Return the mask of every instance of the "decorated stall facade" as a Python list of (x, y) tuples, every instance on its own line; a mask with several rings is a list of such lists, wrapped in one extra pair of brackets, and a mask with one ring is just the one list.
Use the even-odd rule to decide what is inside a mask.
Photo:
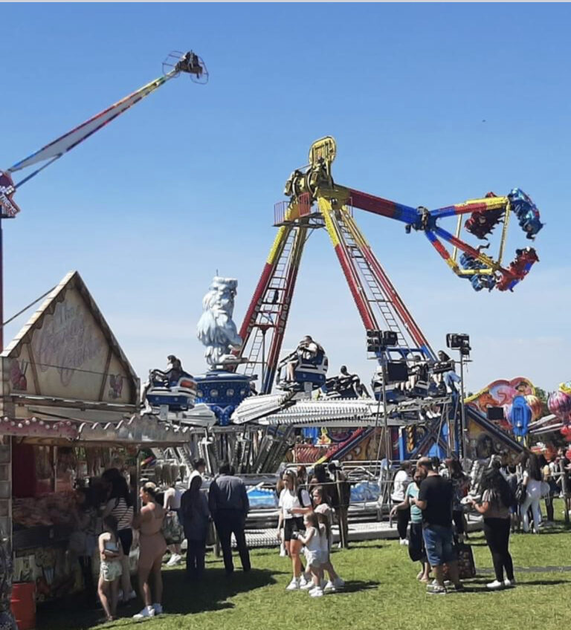
[(37, 600), (60, 597), (81, 587), (79, 564), (70, 552), (70, 537), (75, 528), (76, 495), (73, 489), (87, 485), (109, 467), (135, 471), (139, 447), (186, 443), (188, 430), (159, 421), (155, 415), (139, 415), (139, 380), (79, 274), (73, 271), (54, 289), (0, 357), (0, 526), (13, 550), (13, 581), (35, 583)]

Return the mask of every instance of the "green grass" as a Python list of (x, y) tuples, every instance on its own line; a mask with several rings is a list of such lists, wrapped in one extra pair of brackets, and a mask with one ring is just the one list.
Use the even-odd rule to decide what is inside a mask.
[[(395, 541), (373, 541), (356, 544), (350, 549), (333, 553), (334, 565), (348, 584), (345, 592), (314, 599), (303, 592), (288, 593), (284, 590), (291, 577), (288, 558), (279, 558), (277, 550), (253, 550), (252, 556), (253, 571), (244, 575), (239, 569), (231, 579), (225, 577), (221, 562), (209, 554), (204, 582), (199, 585), (185, 583), (182, 569), (165, 570), (164, 616), (138, 623), (129, 618), (141, 608), (140, 603), (120, 610), (125, 617), (104, 627), (124, 629), (138, 627), (143, 623), (146, 630), (177, 630), (181, 628), (196, 628), (202, 630), (285, 630), (308, 628), (312, 630), (348, 629), (377, 630), (382, 627), (398, 630), (416, 630), (423, 626), (444, 630), (533, 629), (550, 630), (567, 626), (570, 618), (568, 604), (571, 591), (571, 572), (554, 569), (571, 565), (571, 535), (559, 525), (539, 535), (514, 535), (511, 540), (511, 550), (516, 568), (517, 589), (488, 593), (485, 584), (493, 579), (491, 558), (481, 533), (471, 536), (478, 574), (475, 579), (466, 581), (467, 592), (443, 597), (429, 596), (415, 578), (419, 566), (409, 561), (407, 550)], [(101, 612), (58, 607), (38, 610), (38, 629), (43, 630), (79, 629), (98, 626)], [(556, 505), (557, 514), (561, 514), (561, 504)]]

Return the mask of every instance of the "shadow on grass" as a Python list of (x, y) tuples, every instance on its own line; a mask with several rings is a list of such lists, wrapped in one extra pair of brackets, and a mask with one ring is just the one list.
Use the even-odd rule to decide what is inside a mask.
[(184, 579), (184, 571), (171, 571), (165, 574), (165, 609), (174, 614), (187, 614), (233, 608), (234, 604), (226, 600), (241, 593), (250, 591), (276, 583), (274, 576), (285, 573), (255, 568), (246, 573), (237, 569), (231, 576), (227, 576), (224, 570), (220, 568), (206, 570), (203, 581), (189, 582)]
[[(233, 575), (227, 576), (223, 568), (207, 568), (202, 581), (187, 581), (183, 569), (163, 571), (164, 600), (164, 610), (170, 614), (189, 614), (234, 608), (234, 604), (228, 600), (234, 596), (276, 583), (274, 576), (285, 573), (254, 568), (246, 573), (237, 569)], [(38, 619), (38, 630), (79, 630), (93, 627), (104, 622), (104, 614), (102, 608), (87, 608), (82, 605), (81, 597), (74, 597), (42, 606)], [(109, 623), (106, 628), (123, 625), (124, 621), (140, 611), (143, 603), (138, 599), (128, 605), (119, 606), (117, 623)]]
[(347, 593), (347, 594), (370, 590), (377, 589), (381, 582), (375, 581), (366, 581), (352, 580), (347, 582), (346, 581), (344, 588), (337, 592), (337, 595)]

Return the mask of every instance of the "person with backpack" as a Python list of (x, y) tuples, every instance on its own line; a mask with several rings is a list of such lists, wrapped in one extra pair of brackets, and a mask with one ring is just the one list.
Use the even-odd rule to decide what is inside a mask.
[(279, 504), (280, 512), (278, 526), (278, 538), (283, 523), (283, 537), (286, 550), (292, 561), (292, 579), (286, 590), (298, 590), (309, 581), (303, 574), (303, 567), (300, 556), (302, 544), (293, 534), (299, 532), (305, 532), (304, 515), (312, 511), (312, 506), (310, 496), (307, 490), (298, 486), (297, 476), (293, 470), (286, 470), (282, 476), (284, 486), (279, 497)]
[(486, 471), (482, 479), (482, 486), (483, 493), (479, 503), (472, 499), (470, 501), (473, 507), (483, 516), (485, 537), (492, 556), (496, 579), (486, 586), (491, 590), (515, 587), (513, 563), (509, 548), (510, 524), (511, 526), (510, 507), (513, 502), (513, 494), (508, 483), (498, 469), (491, 468)]

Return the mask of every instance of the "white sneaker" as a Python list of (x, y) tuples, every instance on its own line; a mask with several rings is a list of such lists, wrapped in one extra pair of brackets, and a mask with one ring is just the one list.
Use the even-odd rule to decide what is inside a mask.
[(316, 588), (311, 590), (310, 591), (309, 593), (310, 597), (321, 597), (324, 595), (323, 590), (319, 587)]
[(495, 580), (492, 582), (487, 584), (487, 588), (491, 590), (498, 590), (504, 588), (504, 582), (501, 582), (497, 580)]
[(149, 605), (149, 607), (142, 608), (144, 609), (139, 613), (134, 615), (133, 618), (135, 620), (142, 620), (146, 618), (150, 618), (155, 616), (155, 611), (153, 607)]
[(286, 588), (287, 591), (291, 591), (300, 590), (300, 580), (295, 578), (293, 578), (289, 585)]
[(165, 566), (169, 567), (175, 566), (181, 563), (181, 556), (177, 554), (173, 554)]
[(155, 612), (155, 615), (159, 615), (163, 613), (163, 608), (161, 604), (156, 603), (152, 605), (152, 606)]
[(300, 589), (303, 590), (310, 590), (314, 588), (315, 586), (313, 582), (314, 581), (309, 582), (305, 581), (300, 581)]
[(334, 593), (336, 592), (336, 588), (332, 581), (328, 581), (324, 588), (323, 589), (324, 593)]
[(504, 586), (507, 588), (513, 588), (516, 586), (516, 582), (514, 578), (513, 580), (506, 579), (504, 581)]
[(407, 539), (400, 539), (400, 545), (407, 546), (409, 545), (407, 544), (409, 544)]

